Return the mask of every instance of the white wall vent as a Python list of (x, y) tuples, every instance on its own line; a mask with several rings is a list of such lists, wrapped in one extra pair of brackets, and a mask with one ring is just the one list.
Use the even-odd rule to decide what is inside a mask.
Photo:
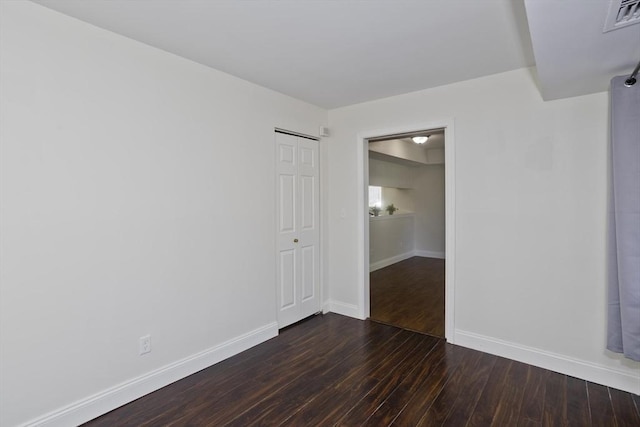
[(640, 23), (640, 0), (611, 0), (608, 14), (603, 32), (605, 33), (614, 30), (630, 25)]

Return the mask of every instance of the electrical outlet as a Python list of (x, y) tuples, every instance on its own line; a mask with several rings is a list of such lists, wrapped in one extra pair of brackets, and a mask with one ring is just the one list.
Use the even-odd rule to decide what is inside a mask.
[(139, 354), (142, 355), (150, 352), (151, 350), (151, 339), (150, 335), (146, 335), (139, 338)]

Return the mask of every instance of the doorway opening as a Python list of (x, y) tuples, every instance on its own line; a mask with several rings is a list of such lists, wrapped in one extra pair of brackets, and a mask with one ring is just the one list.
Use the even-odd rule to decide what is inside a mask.
[(445, 194), (444, 129), (434, 129), (400, 136), (373, 138), (368, 140), (369, 182), (368, 200), (369, 214), (370, 318), (376, 321), (434, 336), (444, 338), (445, 309)]
[[(359, 298), (360, 315), (362, 319), (380, 317), (376, 307), (371, 305), (375, 296), (371, 286), (377, 272), (384, 276), (393, 276), (393, 271), (384, 272), (385, 267), (403, 267), (420, 269), (435, 281), (442, 280), (438, 275), (444, 276), (444, 305), (443, 309), (444, 326), (440, 320), (440, 329), (426, 333), (445, 337), (449, 342), (454, 343), (454, 320), (455, 300), (454, 296), (455, 248), (455, 188), (454, 137), (453, 120), (443, 120), (419, 125), (365, 132), (358, 135), (358, 190), (359, 210), (358, 214), (359, 252), (358, 278), (360, 291)], [(425, 246), (422, 241), (416, 246), (415, 239), (407, 238), (407, 230), (415, 234), (411, 224), (411, 201), (402, 195), (403, 179), (402, 166), (419, 164), (415, 159), (402, 158), (404, 154), (413, 149), (413, 136), (441, 135), (432, 141), (440, 140), (440, 149), (435, 143), (429, 160), (429, 152), (423, 159), (424, 164), (432, 163), (431, 172), (437, 171), (435, 164), (439, 162), (444, 181), (444, 249), (441, 241), (435, 246)], [(376, 173), (376, 168), (396, 179), (391, 191), (387, 190), (398, 202), (390, 199), (385, 201), (383, 185), (378, 207), (388, 215), (386, 219), (377, 219), (370, 210), (369, 201), (370, 169)], [(383, 233), (381, 238), (371, 235), (370, 225), (373, 221), (385, 225), (381, 228), (399, 228), (401, 237), (386, 245), (389, 241)], [(398, 142), (374, 151), (370, 159), (370, 146), (383, 144), (393, 140), (400, 140), (404, 145)], [(396, 157), (395, 161), (387, 164), (380, 164), (383, 155)], [(385, 209), (392, 203), (393, 216)], [(421, 260), (433, 264), (419, 266)], [(411, 326), (402, 326), (414, 330), (419, 329)], [(428, 304), (423, 311), (430, 310)], [(417, 212), (413, 212), (413, 222)], [(418, 277), (417, 282), (424, 281)]]

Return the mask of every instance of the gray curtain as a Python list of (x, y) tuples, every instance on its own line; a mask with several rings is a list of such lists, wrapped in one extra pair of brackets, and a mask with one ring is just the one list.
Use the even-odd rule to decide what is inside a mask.
[(607, 348), (633, 360), (640, 361), (640, 81), (630, 87), (625, 87), (624, 83), (628, 76), (621, 76), (611, 79), (611, 183), (609, 193), (609, 223), (608, 272), (609, 276), (608, 291), (608, 327)]

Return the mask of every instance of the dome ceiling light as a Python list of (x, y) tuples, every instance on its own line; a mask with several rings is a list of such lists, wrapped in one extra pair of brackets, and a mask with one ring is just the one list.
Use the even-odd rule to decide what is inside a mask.
[(417, 144), (423, 144), (428, 141), (429, 136), (416, 136), (412, 138), (413, 142)]

